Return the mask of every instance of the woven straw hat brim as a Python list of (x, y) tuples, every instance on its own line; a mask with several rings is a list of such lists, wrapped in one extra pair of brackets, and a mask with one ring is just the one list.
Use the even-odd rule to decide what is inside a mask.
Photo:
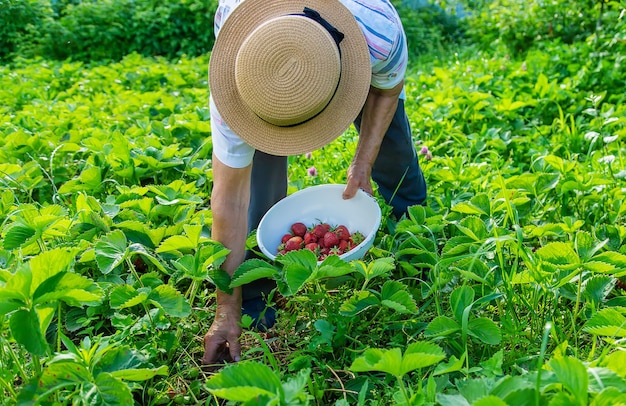
[[(210, 91), (218, 111), (230, 128), (246, 142), (254, 148), (270, 154), (284, 156), (301, 154), (312, 151), (330, 143), (347, 129), (362, 109), (370, 87), (371, 71), (369, 52), (365, 39), (352, 13), (337, 0), (245, 0), (232, 11), (220, 31), (212, 51), (209, 66), (209, 77)], [(340, 44), (341, 60), (342, 66), (340, 80), (335, 94), (324, 110), (316, 116), (302, 124), (286, 127), (275, 126), (258, 117), (241, 98), (236, 84), (235, 69), (237, 53), (245, 39), (261, 24), (276, 17), (301, 13), (305, 7), (318, 11), (322, 17), (344, 34), (344, 39)]]

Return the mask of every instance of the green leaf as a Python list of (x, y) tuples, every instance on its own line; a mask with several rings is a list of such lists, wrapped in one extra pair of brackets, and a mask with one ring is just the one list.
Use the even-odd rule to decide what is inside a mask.
[(315, 255), (312, 251), (303, 249), (301, 250), (291, 251), (283, 255), (277, 257), (277, 261), (281, 263), (285, 266), (294, 265), (301, 267), (309, 271), (311, 274), (317, 266), (317, 259)]
[(485, 318), (478, 318), (474, 319), (470, 319), (468, 326), (468, 334), (478, 339), (484, 343), (491, 345), (496, 345), (500, 343), (501, 339), (501, 333), (500, 329), (492, 320)]
[(103, 290), (97, 286), (94, 282), (83, 276), (73, 273), (63, 272), (48, 279), (42, 284), (39, 287), (33, 296), (34, 304), (55, 303), (60, 300), (71, 306), (94, 305), (100, 304), (104, 296)]
[(607, 368), (618, 374), (623, 378), (626, 378), (626, 369), (622, 367), (626, 364), (626, 351), (616, 351), (607, 355), (604, 359), (603, 365)]
[(182, 235), (175, 235), (168, 238), (160, 244), (158, 248), (156, 249), (156, 253), (171, 253), (180, 256), (184, 253), (188, 253), (197, 248), (197, 242), (192, 241), (189, 237)]
[(266, 365), (252, 361), (245, 361), (234, 364), (228, 365), (218, 373), (210, 378), (206, 383), (206, 387), (212, 394), (230, 401), (243, 402), (247, 402), (252, 400), (259, 396), (266, 396), (272, 399), (276, 399), (277, 403), (284, 398), (282, 385), (280, 380), (276, 374)]
[(134, 404), (133, 396), (129, 386), (125, 383), (111, 374), (107, 373), (101, 373), (96, 377), (94, 385), (85, 385), (84, 394), (88, 404), (107, 406), (129, 405)]
[(626, 337), (626, 318), (624, 315), (626, 312), (626, 308), (614, 307), (616, 308), (606, 308), (601, 310), (593, 315), (583, 328), (583, 330), (591, 334), (613, 337)]
[(17, 311), (12, 314), (9, 323), (12, 335), (16, 342), (24, 346), (25, 349), (30, 353), (36, 356), (40, 356), (45, 354), (48, 348), (48, 345), (45, 339), (44, 332), (41, 331), (39, 316), (34, 310), (30, 310), (30, 311), (22, 309)]
[(367, 309), (372, 306), (378, 305), (380, 302), (378, 298), (372, 292), (366, 291), (357, 291), (345, 302), (341, 305), (339, 311), (341, 315), (348, 316), (353, 316)]
[(436, 367), (432, 375), (435, 376), (461, 371), (465, 366), (465, 354), (463, 354), (460, 360), (455, 357), (457, 356), (452, 355), (447, 362), (440, 362)]
[(570, 357), (557, 357), (549, 361), (549, 365), (552, 369), (559, 381), (577, 401), (575, 402), (580, 405), (587, 405), (588, 381), (587, 369), (584, 364), (578, 359)]
[(434, 365), (445, 358), (445, 353), (439, 346), (427, 342), (420, 341), (410, 344), (403, 356), (400, 348), (386, 349), (367, 349), (362, 356), (355, 359), (350, 368), (353, 372), (362, 372), (379, 371), (387, 373), (397, 378), (400, 378), (414, 370)]
[(402, 353), (400, 348), (387, 349), (369, 348), (371, 349), (366, 349), (363, 355), (355, 359), (350, 368), (353, 372), (364, 372), (381, 371), (397, 377), (402, 377), (402, 371), (401, 367), (402, 363)]
[(466, 214), (475, 215), (486, 215), (487, 213), (480, 208), (475, 205), (471, 203), (465, 202), (460, 202), (452, 207), (451, 210), (455, 212)]
[(274, 266), (263, 260), (259, 259), (249, 259), (251, 260), (244, 261), (236, 270), (233, 275), (230, 285), (231, 288), (241, 286), (262, 278), (268, 278), (273, 279), (278, 276), (278, 270)]
[(558, 242), (552, 242), (538, 249), (535, 253), (536, 257), (546, 263), (551, 265), (556, 268), (566, 270), (573, 270), (580, 266), (581, 262), (579, 257), (572, 247), (570, 243)]
[(232, 294), (233, 290), (230, 286), (231, 281), (231, 277), (226, 271), (219, 268), (214, 268), (209, 270), (209, 276), (211, 280), (215, 285), (218, 289), (228, 294)]
[(373, 279), (377, 277), (386, 276), (395, 269), (393, 258), (389, 257), (385, 257), (383, 258), (379, 258), (367, 264), (359, 260), (359, 266), (357, 267), (357, 271), (362, 274), (364, 278), (368, 281)]
[(397, 281), (389, 280), (383, 285), (381, 293), (381, 304), (390, 308), (402, 314), (413, 313), (417, 313), (418, 311), (415, 301), (408, 291), (407, 286)]
[(8, 231), (7, 231), (3, 240), (3, 245), (5, 249), (10, 250), (18, 248), (24, 245), (31, 244), (37, 237), (35, 229), (29, 226), (25, 225), (15, 225), (10, 227)]
[(129, 285), (119, 285), (112, 290), (110, 294), (110, 306), (114, 309), (122, 309), (131, 307), (143, 303), (148, 299), (149, 289), (142, 289), (138, 290)]
[(185, 317), (189, 315), (191, 311), (191, 306), (182, 294), (176, 290), (173, 286), (164, 284), (155, 288), (149, 293), (148, 300), (164, 310), (166, 314), (176, 317)]
[(64, 360), (66, 361), (50, 363), (44, 370), (40, 377), (36, 377), (23, 388), (18, 395), (18, 404), (22, 405), (29, 404), (36, 404), (51, 394), (59, 392), (61, 388), (68, 387), (74, 387), (84, 382), (89, 382), (89, 373), (85, 367), (81, 364), (70, 360)]
[(461, 326), (454, 320), (446, 316), (438, 316), (429, 323), (424, 332), (425, 337), (437, 337), (446, 336), (461, 331)]
[[(304, 265), (297, 263), (290, 263), (283, 267), (284, 278), (288, 288), (288, 292), (280, 292), (285, 296), (290, 296), (296, 294), (304, 284), (308, 281), (312, 274), (312, 270)], [(312, 256), (314, 254), (311, 252)]]
[(163, 365), (157, 368), (150, 368), (128, 369), (118, 370), (110, 373), (112, 376), (123, 380), (134, 381), (144, 381), (152, 378), (158, 375), (161, 376), (168, 376), (168, 365)]
[(55, 290), (54, 285), (45, 288), (39, 289), (44, 282), (50, 278), (60, 273), (65, 272), (71, 269), (75, 257), (76, 251), (63, 248), (56, 248), (34, 256), (29, 262), (32, 275), (32, 282), (30, 288), (30, 297), (40, 296), (45, 293), (50, 292)]
[(591, 258), (595, 261), (606, 263), (612, 265), (621, 271), (620, 274), (614, 276), (621, 276), (626, 269), (626, 255), (618, 252), (612, 251), (605, 251)]
[(461, 322), (463, 313), (467, 307), (472, 305), (475, 295), (473, 288), (464, 285), (457, 288), (453, 291), (450, 297), (450, 307), (454, 314), (455, 318), (458, 322)]
[(127, 240), (123, 232), (119, 230), (115, 230), (100, 239), (95, 245), (95, 249), (96, 261), (100, 270), (103, 274), (107, 274), (111, 272), (126, 259), (127, 251)]
[(351, 264), (346, 262), (335, 255), (331, 255), (326, 257), (318, 267), (317, 271), (315, 273), (315, 277), (318, 279), (339, 277), (350, 273), (354, 271), (354, 269)]
[(602, 390), (593, 400), (593, 406), (605, 406), (626, 405), (626, 393), (623, 391), (613, 387), (609, 387)]
[(472, 402), (472, 406), (508, 406), (508, 403), (507, 403), (501, 399), (495, 396), (490, 395), (482, 398), (481, 398), (473, 403)]
[(615, 283), (613, 278), (607, 275), (596, 275), (588, 279), (585, 284), (583, 293), (584, 297), (594, 304), (597, 305), (601, 303), (606, 299), (613, 288)]

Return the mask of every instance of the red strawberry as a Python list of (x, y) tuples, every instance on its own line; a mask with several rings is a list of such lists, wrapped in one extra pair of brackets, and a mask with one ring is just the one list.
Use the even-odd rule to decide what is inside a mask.
[(319, 251), (319, 247), (317, 243), (313, 242), (312, 242), (305, 245), (305, 249), (307, 249), (315, 253), (318, 251)]
[(295, 223), (291, 225), (291, 230), (293, 234), (297, 236), (304, 237), (305, 233), (307, 232), (307, 228), (306, 225), (300, 222)]
[(345, 240), (347, 241), (350, 237), (350, 233), (348, 229), (345, 225), (339, 225), (334, 230), (340, 240)]
[(303, 241), (302, 237), (298, 236), (295, 236), (291, 238), (285, 243), (285, 249), (286, 251), (290, 251), (297, 250), (302, 248)]
[(338, 245), (339, 241), (339, 240), (338, 236), (334, 233), (329, 231), (325, 234), (323, 239), (324, 241), (324, 246), (327, 247), (334, 247)]
[(313, 232), (307, 232), (304, 236), (303, 238), (304, 242), (305, 245), (310, 243), (314, 243), (317, 242), (318, 238)]
[(313, 229), (312, 233), (319, 239), (323, 238), (325, 233), (328, 232), (322, 224), (317, 224)]
[(281, 243), (283, 243), (283, 244), (287, 242), (292, 236), (293, 238), (293, 235), (289, 233), (286, 234), (285, 233), (281, 239)]
[(343, 239), (339, 241), (339, 243), (338, 247), (342, 254), (350, 250), (350, 246), (348, 241)]

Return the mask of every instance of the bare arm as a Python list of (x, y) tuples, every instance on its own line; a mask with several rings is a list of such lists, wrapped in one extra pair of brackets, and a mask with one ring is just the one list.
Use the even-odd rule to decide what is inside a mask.
[(359, 188), (368, 193), (373, 194), (371, 182), (371, 170), (379, 151), (380, 146), (392, 120), (398, 105), (398, 98), (402, 90), (404, 81), (391, 89), (379, 89), (371, 86), (363, 110), (358, 145), (347, 175), (347, 185), (343, 194), (344, 199), (349, 199), (355, 195)]
[[(247, 214), (250, 197), (250, 180), (251, 166), (243, 168), (231, 168), (225, 165), (213, 155), (213, 188), (211, 196), (211, 208), (213, 216), (212, 233), (212, 238), (222, 243), (230, 252), (221, 268), (231, 275), (244, 260), (247, 231)], [(215, 318), (211, 327), (204, 338), (204, 350), (203, 364), (211, 364), (226, 361), (239, 361), (241, 353), (241, 347), (238, 340), (241, 333), (241, 288), (235, 288), (231, 296), (219, 290), (217, 292), (217, 308)]]

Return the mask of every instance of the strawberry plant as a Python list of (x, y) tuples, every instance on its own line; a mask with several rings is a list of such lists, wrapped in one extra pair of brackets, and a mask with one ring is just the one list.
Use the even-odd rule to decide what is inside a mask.
[[(246, 239), (248, 249), (257, 255), (242, 264), (231, 277), (220, 268), (229, 251), (211, 237), (212, 144), (207, 99), (206, 56), (169, 60), (132, 54), (110, 64), (18, 58), (0, 69), (0, 404), (180, 404), (260, 403), (339, 405), (428, 404), (451, 405), (625, 404), (626, 212), (626, 162), (623, 54), (623, 4), (614, 2), (603, 10), (600, 31), (588, 25), (591, 15), (575, 16), (586, 24), (567, 34), (567, 25), (553, 27), (554, 36), (570, 35), (571, 45), (535, 37), (545, 26), (530, 25), (527, 16), (506, 27), (496, 25), (497, 14), (472, 14), (472, 36), (480, 29), (480, 18), (487, 18), (487, 35), (479, 44), (465, 43), (450, 54), (444, 51), (412, 57), (406, 79), (406, 108), (428, 188), (428, 200), (398, 219), (375, 191), (384, 216), (371, 248), (360, 260), (345, 262), (338, 257), (348, 231), (336, 224), (325, 245), (337, 245), (322, 259), (302, 245), (323, 242), (332, 225), (308, 224), (284, 231), (287, 240), (297, 235), (299, 248), (269, 260), (258, 251), (254, 232)], [(254, 321), (244, 316), (243, 362), (216, 370), (202, 367), (202, 339), (215, 315), (215, 285), (226, 291), (261, 278), (277, 282), (267, 301), (277, 312), (277, 325), (265, 333), (247, 329)], [(325, 148), (289, 158), (288, 194), (319, 183), (343, 183), (359, 136), (353, 128)], [(507, 34), (499, 40), (525, 51), (512, 55), (493, 38), (497, 29)], [(531, 7), (546, 23), (557, 18), (544, 12), (559, 5), (553, 1), (545, 11)], [(489, 6), (513, 21), (515, 8), (504, 10)], [(511, 30), (519, 26), (529, 28), (515, 37)], [(600, 2), (589, 9), (598, 17)]]

